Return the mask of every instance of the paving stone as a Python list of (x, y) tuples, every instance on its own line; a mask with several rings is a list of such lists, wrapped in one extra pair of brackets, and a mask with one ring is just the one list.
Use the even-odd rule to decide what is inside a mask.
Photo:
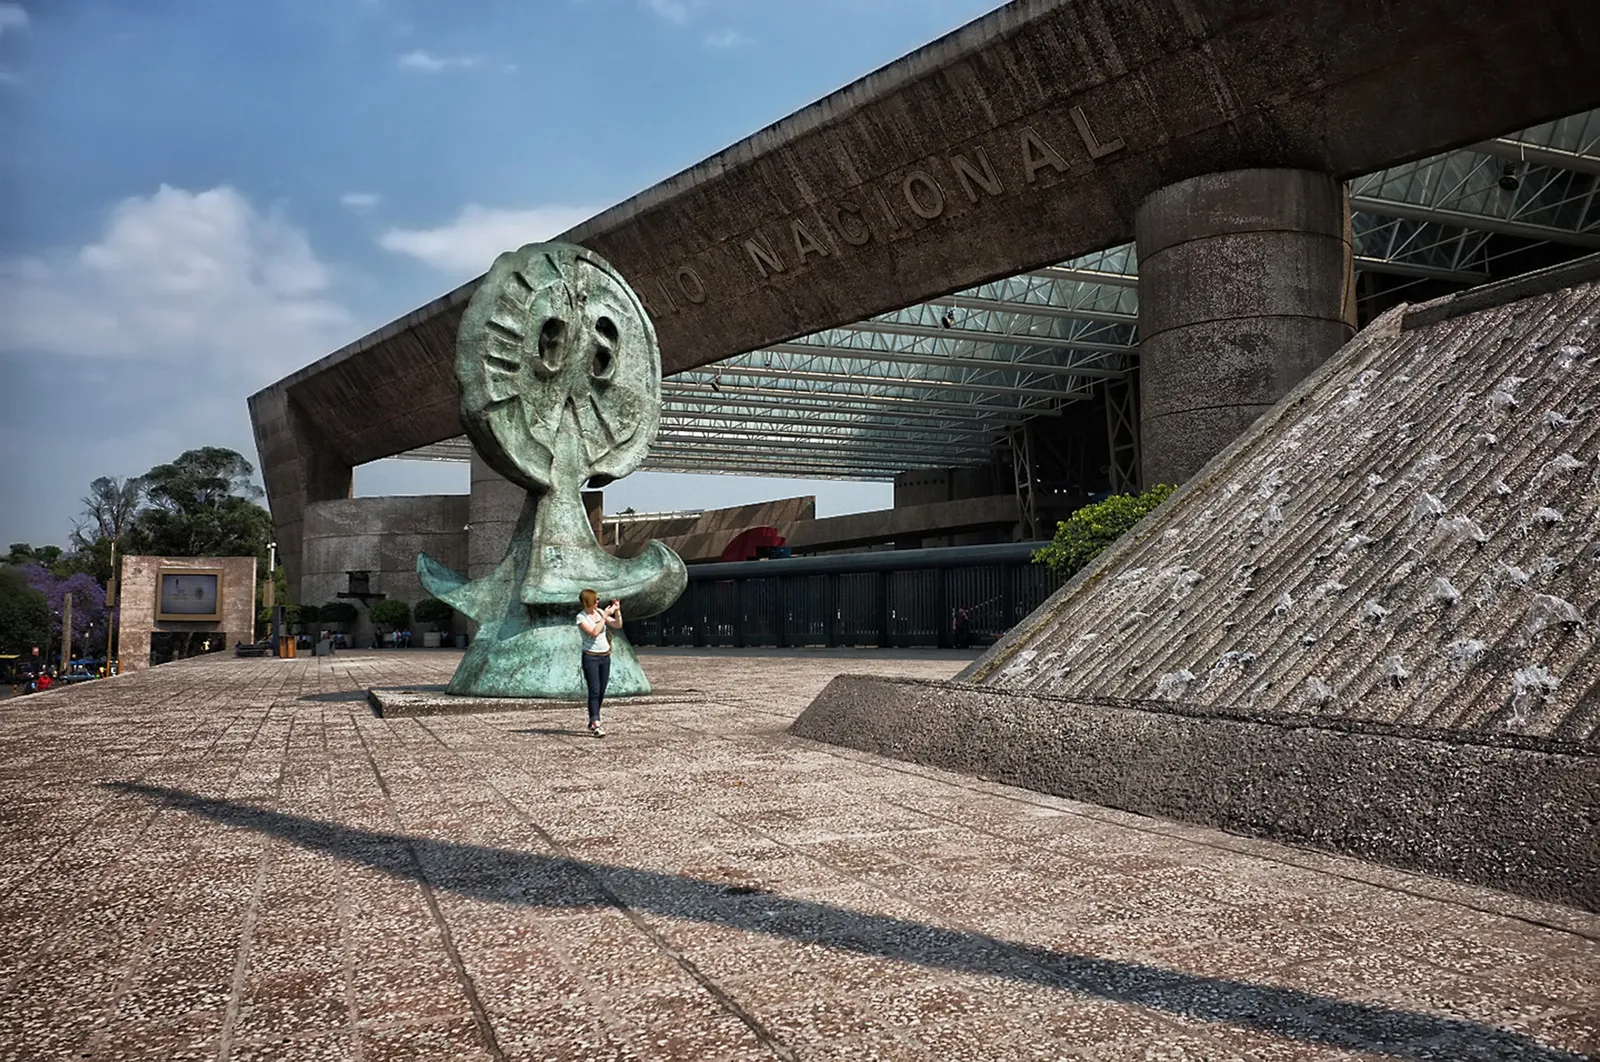
[(914, 678), (949, 677), (965, 660), (929, 653), (643, 653), (652, 682), (702, 695), (608, 704), (606, 740), (582, 732), (582, 710), (375, 718), (363, 691), (444, 683), (459, 654), (386, 651), (296, 661), (200, 659), (32, 698), (0, 721), (0, 1059), (463, 1060), (875, 1060), (1238, 1059), (1247, 1062), (1373, 1058), (1576, 1062), (1600, 1037), (1600, 917), (1302, 850), (1054, 798), (795, 739), (783, 727), (843, 668)]

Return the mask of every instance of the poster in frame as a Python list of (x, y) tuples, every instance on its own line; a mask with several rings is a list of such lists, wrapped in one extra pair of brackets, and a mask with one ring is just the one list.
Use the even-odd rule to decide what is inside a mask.
[(213, 622), (221, 620), (224, 589), (224, 571), (219, 568), (163, 568), (158, 571), (157, 587), (156, 618), (158, 622)]

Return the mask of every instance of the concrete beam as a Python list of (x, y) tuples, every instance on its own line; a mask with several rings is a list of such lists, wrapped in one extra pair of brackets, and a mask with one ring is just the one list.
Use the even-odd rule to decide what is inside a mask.
[[(1016, 0), (562, 234), (606, 256), (642, 294), (655, 322), (669, 374), (1128, 241), (1137, 204), (1158, 189), (1200, 174), (1257, 167), (1294, 167), (1346, 178), (1480, 141), (1600, 105), (1600, 7), (1588, 0), (1470, 6), (1447, 0), (1273, 3), (1262, 0)], [(453, 363), (455, 332), (474, 281), (279, 382), (251, 402), (264, 412), (289, 400), (325, 432), (324, 461), (346, 468), (461, 434)], [(280, 525), (299, 519), (292, 480), (275, 465), (305, 443), (279, 444), (282, 421), (269, 418), (256, 426), (269, 495)]]

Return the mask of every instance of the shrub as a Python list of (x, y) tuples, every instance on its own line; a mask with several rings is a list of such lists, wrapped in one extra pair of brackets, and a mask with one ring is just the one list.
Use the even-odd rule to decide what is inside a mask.
[(391, 599), (383, 599), (372, 603), (368, 609), (369, 618), (376, 626), (397, 629), (407, 626), (410, 616), (410, 608), (403, 602)]
[(319, 606), (304, 604), (296, 607), (296, 622), (307, 627), (315, 626), (321, 618)]
[(453, 609), (443, 601), (430, 597), (418, 602), (413, 610), (413, 615), (418, 622), (431, 624), (443, 627), (449, 623), (453, 614)]
[(1051, 543), (1033, 554), (1033, 562), (1047, 565), (1057, 575), (1069, 577), (1083, 568), (1147, 514), (1174, 492), (1175, 486), (1158, 485), (1140, 494), (1114, 495), (1100, 502), (1084, 506), (1059, 523)]
[(356, 606), (346, 601), (338, 601), (325, 604), (316, 609), (317, 619), (319, 623), (338, 625), (347, 625), (355, 622), (359, 616), (359, 612)]

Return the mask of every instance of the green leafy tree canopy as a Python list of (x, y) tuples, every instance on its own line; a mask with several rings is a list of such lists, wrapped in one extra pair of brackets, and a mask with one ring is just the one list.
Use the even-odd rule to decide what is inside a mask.
[(413, 609), (413, 615), (418, 622), (439, 625), (447, 624), (450, 620), (454, 611), (447, 603), (431, 597), (418, 602)]
[(403, 601), (396, 601), (392, 598), (385, 598), (381, 601), (373, 601), (366, 611), (366, 615), (377, 625), (394, 629), (404, 627), (411, 618), (411, 608)]
[(392, 599), (383, 599), (372, 603), (368, 609), (369, 617), (376, 626), (397, 629), (403, 627), (408, 623), (410, 616), (410, 609), (404, 602)]
[(51, 618), (50, 611), (44, 594), (30, 585), (26, 575), (15, 565), (9, 563), (0, 567), (0, 654), (28, 655), (36, 645), (43, 653), (47, 647)]
[(270, 513), (254, 501), (264, 493), (251, 482), (254, 466), (234, 450), (218, 447), (205, 447), (184, 452), (175, 461), (154, 467), (142, 478), (147, 505), (134, 522), (131, 545), (148, 554), (178, 556), (232, 556), (255, 555), (264, 566), (272, 528)]
[(1032, 561), (1046, 565), (1058, 575), (1069, 577), (1086, 566), (1105, 549), (1173, 493), (1175, 486), (1158, 485), (1143, 493), (1115, 495), (1100, 502), (1084, 506), (1059, 523), (1051, 543), (1034, 553)]
[(355, 622), (359, 616), (359, 611), (356, 606), (346, 601), (337, 601), (328, 603), (316, 608), (317, 621), (322, 623), (340, 625), (347, 625)]

